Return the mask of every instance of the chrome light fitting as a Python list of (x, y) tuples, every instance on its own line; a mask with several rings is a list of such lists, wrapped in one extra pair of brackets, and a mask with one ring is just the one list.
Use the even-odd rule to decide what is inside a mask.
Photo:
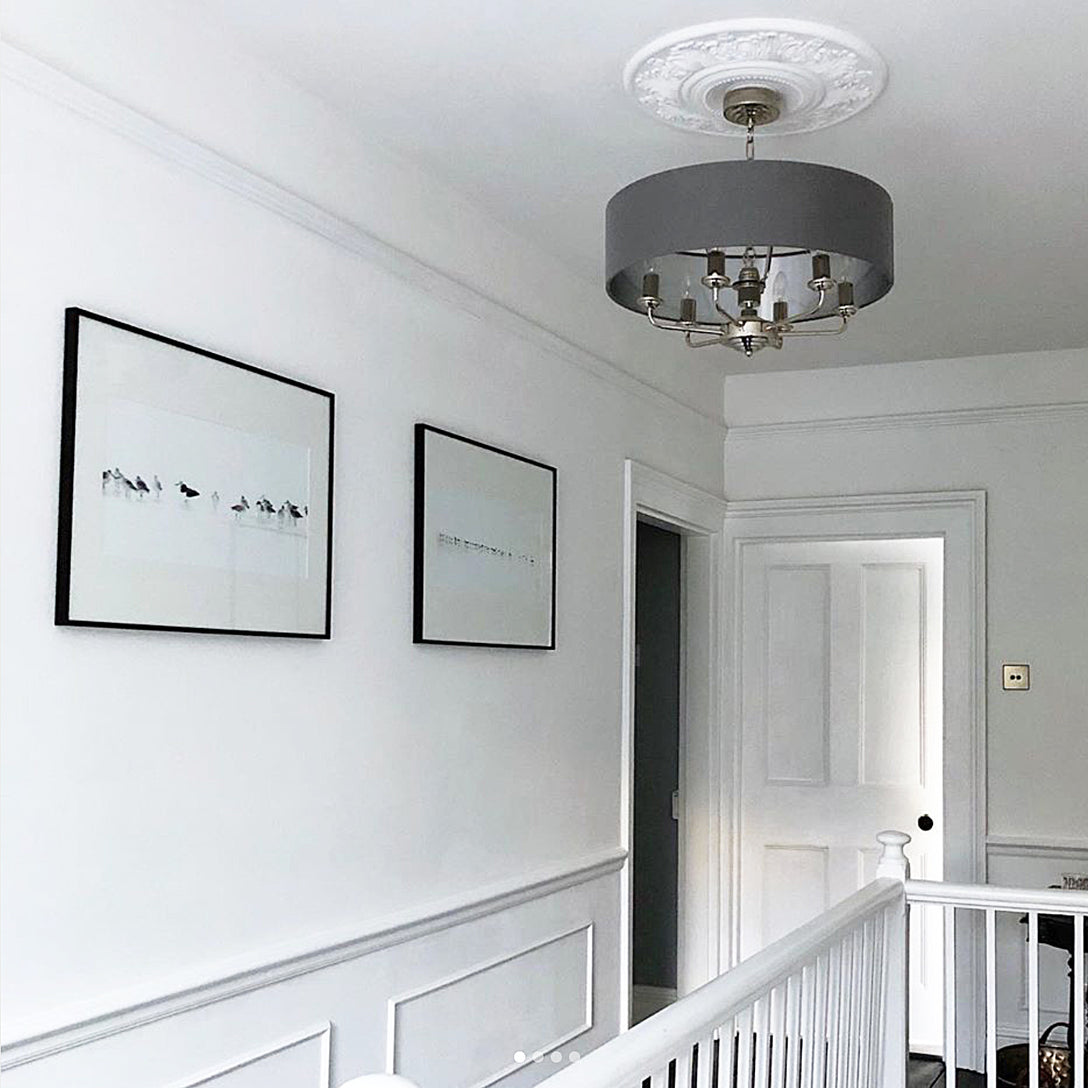
[(690, 348), (724, 345), (750, 356), (768, 346), (779, 349), (790, 336), (839, 336), (859, 310), (886, 295), (893, 283), (892, 200), (881, 186), (858, 174), (818, 164), (754, 158), (756, 129), (782, 118), (787, 102), (773, 86), (753, 85), (726, 88), (720, 103), (725, 122), (745, 128), (746, 152), (744, 160), (705, 163), (657, 173), (628, 185), (612, 198), (606, 210), (606, 290), (615, 303), (645, 315), (655, 328), (681, 334)]

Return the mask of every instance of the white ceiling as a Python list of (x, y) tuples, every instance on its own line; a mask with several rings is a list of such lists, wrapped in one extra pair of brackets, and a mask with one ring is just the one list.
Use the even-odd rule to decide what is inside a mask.
[(620, 73), (632, 52), (664, 32), (700, 22), (754, 15), (815, 19), (856, 33), (874, 45), (889, 63), (889, 85), (873, 107), (855, 118), (823, 132), (764, 139), (759, 154), (827, 163), (867, 174), (890, 190), (896, 206), (897, 283), (890, 296), (860, 316), (843, 340), (801, 342), (747, 360), (723, 349), (721, 361), (728, 372), (867, 363), (1076, 347), (1088, 344), (1088, 123), (1088, 5), (1082, 0), (916, 0), (909, 4), (875, 0), (762, 0), (745, 5), (704, 0), (404, 0), (380, 3), (359, 0), (197, 0), (209, 20), (254, 55), (357, 120), (359, 127), (460, 189), (519, 234), (562, 258), (579, 274), (603, 282), (603, 206), (616, 189), (644, 174), (678, 165), (739, 155), (738, 142), (673, 130), (647, 116), (624, 93)]

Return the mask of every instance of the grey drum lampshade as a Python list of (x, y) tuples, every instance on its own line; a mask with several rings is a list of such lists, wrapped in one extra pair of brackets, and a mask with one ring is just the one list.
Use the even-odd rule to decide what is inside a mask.
[[(696, 299), (697, 320), (716, 320), (710, 291), (701, 284), (708, 249), (726, 251), (726, 273), (735, 278), (745, 246), (755, 249), (762, 272), (768, 245), (774, 250), (761, 307), (770, 319), (774, 299), (787, 299), (791, 313), (800, 313), (812, 306), (812, 253), (828, 253), (833, 277), (853, 282), (855, 304), (861, 308), (884, 296), (893, 284), (892, 199), (880, 185), (858, 174), (824, 165), (777, 160), (739, 160), (692, 165), (651, 175), (626, 186), (609, 201), (606, 212), (606, 288), (610, 297), (622, 306), (642, 313), (643, 275), (651, 270), (659, 275), (660, 317), (679, 318), (679, 301), (685, 294)], [(834, 314), (837, 298), (829, 297), (824, 308), (808, 319)]]

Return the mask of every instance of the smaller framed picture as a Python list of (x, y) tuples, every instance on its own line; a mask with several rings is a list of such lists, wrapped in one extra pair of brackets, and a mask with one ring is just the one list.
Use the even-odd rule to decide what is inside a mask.
[(328, 639), (330, 635), (334, 398), (330, 392), (88, 311), (72, 308), (66, 311), (55, 622), (59, 625), (149, 629)]
[(556, 618), (556, 468), (426, 424), (415, 425), (415, 521), (414, 642), (513, 648), (555, 649)]

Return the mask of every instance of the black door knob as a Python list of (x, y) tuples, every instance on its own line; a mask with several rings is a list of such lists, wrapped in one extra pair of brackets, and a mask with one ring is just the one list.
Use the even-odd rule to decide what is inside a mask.
[(921, 831), (928, 831), (932, 829), (934, 825), (933, 819), (928, 814), (924, 814), (917, 818), (917, 825)]

